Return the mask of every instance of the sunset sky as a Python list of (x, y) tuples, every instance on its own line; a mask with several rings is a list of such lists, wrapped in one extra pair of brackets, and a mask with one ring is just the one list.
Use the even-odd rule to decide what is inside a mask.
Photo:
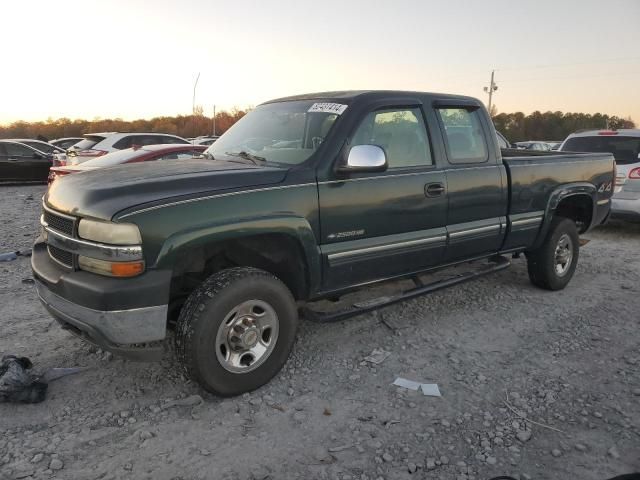
[(201, 72), (195, 100), (210, 116), (214, 102), (218, 109), (250, 106), (275, 97), (315, 91), (350, 89), (394, 89), (466, 94), (487, 100), (482, 88), (488, 84), (491, 70), (495, 68), (498, 90), (493, 98), (499, 112), (555, 110), (630, 116), (640, 124), (640, 0), (485, 0), (481, 1), (447, 0), (327, 0), (235, 1), (199, 0), (109, 0), (24, 0), (3, 2), (1, 38), (3, 65), (0, 76), (0, 123), (63, 117), (77, 118), (112, 117), (127, 119), (191, 113), (194, 78)]

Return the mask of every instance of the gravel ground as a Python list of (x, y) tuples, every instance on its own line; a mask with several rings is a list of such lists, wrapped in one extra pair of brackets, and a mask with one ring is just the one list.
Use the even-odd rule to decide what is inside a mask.
[[(529, 285), (524, 260), (515, 260), (510, 270), (337, 324), (323, 325), (303, 321), (293, 354), (282, 372), (261, 390), (232, 399), (215, 398), (184, 378), (170, 351), (162, 363), (150, 364), (127, 362), (81, 342), (58, 328), (38, 302), (32, 285), (22, 281), (31, 277), (28, 257), (0, 264), (0, 352), (29, 356), (39, 372), (49, 367), (87, 366), (89, 370), (51, 383), (45, 403), (30, 405), (0, 405), (0, 478), (307, 479), (485, 479), (505, 473), (521, 479), (602, 479), (640, 469), (640, 225), (616, 223), (587, 234), (591, 242), (583, 248), (575, 277), (564, 292), (546, 292)], [(0, 252), (29, 248), (35, 235), (42, 187), (3, 187)], [(439, 384), (443, 397), (429, 397), (390, 385), (397, 376)], [(391, 353), (381, 365), (372, 365), (362, 359), (378, 347)]]

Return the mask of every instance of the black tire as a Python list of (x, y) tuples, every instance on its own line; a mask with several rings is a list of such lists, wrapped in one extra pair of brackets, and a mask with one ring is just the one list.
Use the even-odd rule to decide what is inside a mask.
[[(221, 271), (208, 278), (190, 295), (182, 309), (177, 322), (175, 335), (176, 353), (188, 376), (210, 392), (222, 396), (233, 396), (257, 389), (275, 376), (285, 363), (294, 344), (298, 322), (298, 314), (294, 299), (288, 288), (276, 277), (265, 271), (249, 267), (238, 267)], [(278, 325), (277, 336), (274, 340), (275, 344), (271, 352), (262, 363), (253, 370), (240, 373), (229, 371), (218, 358), (216, 341), (221, 325), (230, 313), (244, 302), (263, 301), (275, 312)]]
[[(528, 272), (531, 283), (541, 288), (549, 290), (560, 290), (566, 287), (574, 274), (578, 261), (580, 244), (576, 225), (572, 220), (561, 217), (557, 217), (552, 220), (549, 230), (543, 243), (538, 249), (526, 253), (528, 264)], [(556, 250), (561, 239), (568, 240), (571, 247), (571, 260), (565, 263), (566, 268), (560, 267), (562, 274), (557, 271)]]

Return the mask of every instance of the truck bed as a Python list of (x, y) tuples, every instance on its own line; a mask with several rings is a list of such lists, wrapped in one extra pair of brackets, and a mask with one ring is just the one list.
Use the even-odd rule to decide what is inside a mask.
[[(508, 214), (511, 221), (534, 216), (545, 217), (546, 209), (554, 206), (549, 200), (554, 192), (559, 192), (562, 185), (581, 185), (587, 193), (593, 193), (596, 189), (593, 217), (590, 225), (583, 226), (582, 231), (605, 221), (608, 208), (597, 208), (599, 202), (605, 202), (611, 197), (614, 180), (614, 170), (615, 162), (613, 156), (607, 153), (567, 153), (527, 151), (511, 149), (503, 149), (502, 154), (510, 188)], [(516, 247), (531, 236), (512, 231), (505, 244), (505, 249)]]

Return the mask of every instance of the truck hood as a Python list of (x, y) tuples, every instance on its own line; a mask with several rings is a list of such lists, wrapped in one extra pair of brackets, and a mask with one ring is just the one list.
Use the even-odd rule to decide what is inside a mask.
[(277, 184), (283, 181), (287, 173), (288, 169), (206, 159), (194, 159), (192, 160), (171, 160), (121, 165), (76, 173), (57, 179), (52, 184), (44, 198), (46, 205), (58, 211), (70, 214), (109, 220), (117, 213), (123, 210), (142, 205), (154, 205), (185, 198), (193, 198), (227, 190), (240, 190), (257, 186)]

